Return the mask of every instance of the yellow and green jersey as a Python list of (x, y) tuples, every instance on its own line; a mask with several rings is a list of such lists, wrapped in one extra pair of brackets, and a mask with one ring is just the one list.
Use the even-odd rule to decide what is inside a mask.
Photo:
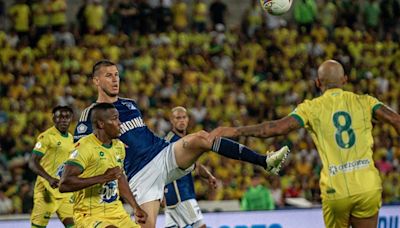
[[(123, 161), (125, 157), (125, 147), (123, 143), (117, 139), (113, 140), (111, 146), (104, 145), (98, 140), (94, 134), (91, 134), (82, 138), (76, 143), (75, 148), (66, 164), (78, 166), (82, 171), (79, 177), (84, 178), (92, 177), (104, 174), (107, 169), (118, 166), (123, 168)], [(119, 197), (118, 180), (114, 180), (103, 184), (97, 184), (75, 192), (74, 199), (74, 213), (100, 216), (105, 215), (109, 216), (112, 213), (123, 208)]]
[(374, 112), (383, 104), (376, 99), (368, 95), (358, 95), (337, 88), (328, 90), (320, 97), (311, 100), (307, 100), (300, 104), (290, 115), (297, 119), (301, 125), (305, 127), (311, 135), (319, 153), (323, 166), (320, 179), (321, 195), (323, 199), (338, 199), (373, 190), (381, 189), (381, 182), (378, 171), (375, 167), (372, 157), (372, 148), (373, 144), (372, 129), (372, 121)]
[[(33, 150), (32, 153), (44, 157), (40, 160), (40, 164), (47, 173), (54, 178), (60, 179), (64, 168), (64, 162), (69, 158), (70, 152), (74, 149), (73, 136), (69, 133), (63, 134), (59, 131), (53, 126), (38, 136), (37, 141)], [(59, 198), (70, 197), (72, 193), (60, 193), (58, 188), (54, 189), (50, 186), (47, 180), (40, 176), (38, 176), (35, 186), (35, 194), (43, 193), (45, 189), (51, 193), (55, 198)]]

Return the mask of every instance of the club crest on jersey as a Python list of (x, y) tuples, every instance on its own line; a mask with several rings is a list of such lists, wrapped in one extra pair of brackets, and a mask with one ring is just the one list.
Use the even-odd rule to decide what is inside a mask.
[(118, 184), (116, 180), (114, 180), (104, 184), (100, 190), (100, 203), (106, 202), (104, 203), (110, 203), (116, 200), (117, 200), (118, 196), (118, 191), (117, 193), (118, 185)]
[(85, 124), (81, 123), (77, 128), (77, 132), (80, 134), (85, 133), (87, 130), (87, 126)]
[(129, 110), (135, 110), (136, 109), (132, 103), (130, 102), (121, 102), (122, 104), (126, 106)]

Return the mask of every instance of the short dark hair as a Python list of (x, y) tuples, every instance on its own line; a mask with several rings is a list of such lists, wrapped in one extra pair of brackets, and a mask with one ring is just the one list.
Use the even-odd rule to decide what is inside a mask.
[(73, 110), (72, 108), (68, 106), (63, 106), (59, 105), (57, 106), (52, 109), (52, 113), (53, 115), (58, 111), (67, 111), (71, 113), (72, 114), (73, 114)]
[(95, 74), (101, 67), (106, 66), (115, 66), (117, 65), (113, 62), (107, 59), (102, 59), (104, 60), (101, 60), (95, 63), (92, 68), (92, 72), (91, 77), (94, 77)]
[(111, 109), (115, 109), (115, 107), (112, 103), (108, 103), (102, 102), (104, 103), (98, 103), (92, 107), (91, 112), (91, 121), (93, 128), (96, 128), (97, 125), (96, 124), (97, 121), (103, 119), (103, 113), (108, 110)]

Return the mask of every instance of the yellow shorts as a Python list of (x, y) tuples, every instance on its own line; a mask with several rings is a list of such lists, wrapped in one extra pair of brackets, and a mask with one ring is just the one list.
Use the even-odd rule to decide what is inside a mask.
[(75, 226), (77, 228), (104, 228), (111, 225), (118, 227), (129, 228), (140, 228), (140, 226), (134, 222), (128, 214), (124, 209), (121, 209), (116, 212), (108, 213), (107, 216), (89, 215), (85, 214), (77, 213), (74, 214)]
[(355, 195), (345, 198), (337, 200), (322, 200), (322, 205), (324, 220), (326, 227), (331, 228), (348, 228), (349, 226), (350, 216), (358, 218), (368, 218), (374, 216), (379, 210), (381, 206), (382, 190), (375, 190)]
[(70, 196), (63, 198), (55, 198), (50, 195), (44, 196), (44, 194), (34, 194), (34, 204), (31, 216), (31, 221), (32, 225), (41, 226), (47, 226), (47, 225), (52, 214), (56, 212), (60, 220), (62, 221), (67, 218), (73, 218), (73, 201)]

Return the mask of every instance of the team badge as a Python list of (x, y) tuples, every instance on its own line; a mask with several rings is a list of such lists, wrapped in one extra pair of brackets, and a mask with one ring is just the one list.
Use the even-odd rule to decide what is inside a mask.
[(85, 133), (87, 130), (87, 126), (85, 124), (81, 123), (77, 128), (77, 132), (80, 134)]

